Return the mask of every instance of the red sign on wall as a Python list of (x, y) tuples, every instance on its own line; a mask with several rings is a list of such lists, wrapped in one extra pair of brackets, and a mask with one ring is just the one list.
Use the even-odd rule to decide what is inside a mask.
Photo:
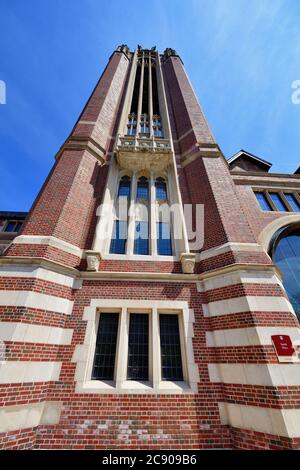
[(272, 335), (271, 338), (273, 342), (276, 352), (279, 357), (289, 358), (295, 354), (296, 352), (291, 340), (290, 336), (286, 335)]

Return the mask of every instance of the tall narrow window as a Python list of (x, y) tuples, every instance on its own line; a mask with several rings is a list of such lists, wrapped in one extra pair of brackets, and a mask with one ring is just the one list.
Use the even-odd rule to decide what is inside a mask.
[(149, 314), (136, 314), (130, 313), (129, 332), (128, 355), (128, 365), (127, 378), (130, 380), (148, 380), (149, 358)]
[(162, 178), (157, 178), (155, 183), (156, 191), (156, 199), (162, 201), (166, 201), (167, 199), (167, 188), (165, 180)]
[(149, 231), (148, 222), (136, 222), (135, 229), (134, 251), (134, 254), (147, 255), (149, 254)]
[(157, 225), (157, 245), (158, 255), (172, 256), (172, 246), (171, 237), (170, 224), (167, 222), (158, 222)]
[(158, 255), (172, 256), (172, 245), (170, 223), (170, 210), (168, 202), (167, 189), (166, 181), (162, 178), (157, 178), (155, 182), (156, 192), (156, 200), (158, 204), (158, 209), (156, 230), (157, 234), (157, 249)]
[(118, 331), (119, 315), (118, 313), (101, 313), (100, 316), (96, 342), (96, 348), (93, 368), (92, 379), (105, 380), (113, 380), (114, 378), (115, 360)]
[(178, 381), (182, 381), (183, 379), (182, 361), (179, 328), (178, 315), (174, 314), (159, 314), (160, 330), (161, 356), (161, 372), (163, 380)]
[(279, 194), (277, 193), (269, 193), (270, 196), (277, 210), (280, 211), (284, 212), (288, 211), (287, 207), (286, 207), (281, 198)]
[(140, 177), (137, 184), (136, 205), (136, 216), (135, 231), (134, 250), (134, 254), (149, 255), (149, 229), (148, 212), (149, 190), (149, 186), (148, 179), (144, 177)]
[(131, 135), (134, 136), (136, 135), (137, 117), (135, 113), (131, 113), (128, 117), (127, 130), (127, 135)]
[(137, 200), (141, 200), (140, 199), (149, 201), (148, 200), (149, 196), (149, 186), (147, 178), (143, 177), (139, 178), (137, 186)]
[(296, 212), (300, 212), (300, 205), (296, 198), (293, 194), (287, 193), (283, 194), (290, 205), (293, 211)]
[(110, 253), (115, 254), (123, 254), (125, 253), (127, 237), (127, 222), (125, 221), (119, 220), (115, 220), (114, 223), (113, 231), (110, 248)]
[(257, 200), (260, 205), (261, 209), (264, 211), (271, 211), (273, 210), (271, 206), (264, 193), (262, 192), (255, 192), (255, 195)]
[(130, 188), (131, 182), (129, 177), (127, 176), (125, 176), (120, 180), (118, 192), (118, 197), (122, 197), (121, 196), (129, 198), (130, 196)]
[(131, 181), (128, 175), (121, 178), (119, 185), (117, 199), (115, 203), (116, 220), (114, 221), (113, 230), (110, 247), (110, 253), (115, 254), (125, 254), (127, 238), (128, 209), (128, 202), (130, 197), (131, 185)]

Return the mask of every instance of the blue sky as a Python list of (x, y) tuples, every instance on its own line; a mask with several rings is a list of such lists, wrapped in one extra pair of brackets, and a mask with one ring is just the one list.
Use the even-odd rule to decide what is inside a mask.
[(243, 148), (273, 163), (272, 172), (293, 173), (300, 164), (300, 106), (292, 103), (292, 81), (300, 79), (300, 2), (295, 0), (156, 0), (147, 2), (111, 0), (0, 0), (0, 80), (5, 81), (7, 89), (7, 103), (0, 106), (0, 149), (1, 165), (0, 210), (28, 210), (53, 164), (55, 153), (68, 135), (108, 60), (110, 54), (118, 44), (127, 43), (133, 50), (138, 43), (145, 47), (156, 45), (161, 52), (167, 47), (175, 48), (182, 58), (215, 137), (227, 158)]

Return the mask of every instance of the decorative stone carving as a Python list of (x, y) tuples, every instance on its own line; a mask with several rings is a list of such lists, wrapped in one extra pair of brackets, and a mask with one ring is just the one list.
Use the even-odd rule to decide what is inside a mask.
[(194, 273), (195, 265), (196, 255), (192, 253), (182, 253), (181, 255), (180, 262), (181, 260), (182, 269), (183, 273), (188, 274), (192, 274)]
[(170, 164), (172, 160), (171, 145), (168, 139), (143, 138), (137, 137), (127, 136), (125, 137), (119, 137), (116, 148), (116, 152), (117, 160), (121, 168), (130, 170), (131, 171), (153, 170), (160, 171), (164, 171)]
[(128, 56), (130, 51), (129, 47), (125, 44), (121, 44), (123, 45), (119, 45), (116, 50), (118, 52), (122, 52), (127, 56)]
[(91, 250), (86, 250), (85, 253), (86, 253), (87, 265), (87, 270), (90, 271), (98, 271), (101, 258), (100, 252), (95, 251)]
[(172, 56), (176, 56), (178, 55), (176, 51), (175, 50), (175, 49), (170, 48), (166, 48), (164, 52), (164, 57), (167, 58)]

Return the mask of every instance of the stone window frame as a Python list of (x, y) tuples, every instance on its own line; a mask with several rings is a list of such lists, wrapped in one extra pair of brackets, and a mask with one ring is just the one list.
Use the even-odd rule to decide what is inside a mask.
[[(93, 299), (88, 307), (84, 309), (83, 320), (87, 322), (84, 343), (76, 346), (72, 360), (76, 365), (75, 379), (76, 383), (76, 393), (103, 394), (194, 394), (198, 392), (199, 372), (198, 366), (194, 360), (194, 356), (192, 339), (194, 335), (193, 325), (195, 320), (193, 309), (190, 309), (187, 302), (177, 301), (157, 301), (110, 299)], [(117, 346), (116, 352), (115, 381), (91, 380), (95, 352), (98, 327), (101, 312), (120, 312)], [(127, 369), (129, 318), (130, 313), (146, 313), (150, 314), (149, 329), (149, 382), (127, 380)], [(159, 332), (159, 313), (175, 313), (179, 315), (179, 321), (182, 361), (184, 381), (177, 382), (161, 380), (161, 366)], [(126, 356), (126, 361), (122, 360)]]
[[(118, 189), (123, 176), (128, 176), (130, 179), (130, 198), (128, 199), (129, 215), (127, 222), (127, 238), (125, 248), (125, 253), (119, 254), (110, 252), (110, 247), (113, 231), (113, 225), (115, 220), (119, 220), (118, 217), (111, 220), (109, 231), (109, 235), (103, 247), (102, 258), (110, 260), (143, 260), (178, 261), (180, 258), (180, 254), (176, 248), (176, 244), (174, 238), (174, 224), (172, 214), (169, 222), (171, 237), (172, 255), (158, 255), (157, 220), (157, 211), (162, 201), (156, 200), (156, 179), (161, 178), (165, 180), (167, 191), (167, 200), (163, 202), (171, 207), (172, 199), (172, 190), (168, 172), (136, 171), (130, 171), (122, 169), (118, 171), (118, 175), (111, 199), (111, 205), (114, 206), (118, 203)], [(134, 207), (140, 203), (136, 198), (137, 190), (137, 185), (140, 177), (147, 177), (149, 186), (148, 215), (149, 252), (147, 255), (137, 254), (134, 253), (134, 236), (136, 219), (134, 215)]]
[[(296, 214), (300, 212), (298, 212), (293, 210), (293, 209), (285, 197), (285, 194), (292, 194), (300, 206), (300, 194), (297, 190), (272, 188), (271, 187), (267, 189), (260, 187), (252, 187), (255, 197), (256, 202), (262, 212), (279, 212), (284, 213), (284, 211), (279, 211), (275, 205), (269, 193), (277, 193), (286, 208), (286, 212), (291, 212)], [(257, 192), (263, 193), (267, 201), (272, 209), (268, 211), (262, 209), (256, 197)]]

